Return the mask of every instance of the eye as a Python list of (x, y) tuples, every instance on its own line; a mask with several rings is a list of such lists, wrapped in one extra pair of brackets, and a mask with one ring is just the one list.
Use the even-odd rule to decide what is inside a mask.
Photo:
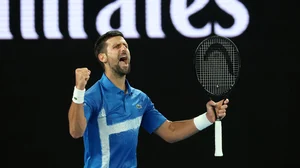
[(120, 44), (118, 44), (113, 47), (115, 48), (120, 48)]
[(122, 48), (121, 47), (121, 46), (125, 46), (123, 47), (128, 48), (128, 45), (124, 43), (122, 44), (118, 44), (112, 47), (116, 49)]

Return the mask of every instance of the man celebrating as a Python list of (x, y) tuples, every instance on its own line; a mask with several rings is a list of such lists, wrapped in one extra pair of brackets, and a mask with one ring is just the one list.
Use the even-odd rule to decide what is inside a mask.
[(204, 129), (214, 123), (216, 118), (213, 108), (215, 108), (217, 116), (222, 118), (225, 117), (229, 100), (217, 102), (209, 101), (206, 105), (207, 111), (194, 118), (181, 121), (170, 121), (157, 110), (148, 96), (143, 91), (131, 87), (125, 76), (130, 72), (130, 65), (131, 57), (128, 45), (122, 33), (118, 31), (110, 31), (99, 37), (95, 44), (95, 55), (104, 70), (102, 77), (93, 85), (87, 91), (85, 88), (92, 72), (87, 68), (79, 68), (75, 70), (76, 76), (76, 83), (73, 94), (72, 102), (70, 106), (68, 118), (69, 118), (69, 130), (72, 137), (77, 138), (83, 137), (85, 150), (84, 159), (84, 168), (115, 168), (119, 167), (136, 168), (137, 166), (136, 150), (138, 142), (138, 135), (140, 126), (145, 129), (148, 133), (155, 133), (167, 142), (172, 143), (185, 139)]

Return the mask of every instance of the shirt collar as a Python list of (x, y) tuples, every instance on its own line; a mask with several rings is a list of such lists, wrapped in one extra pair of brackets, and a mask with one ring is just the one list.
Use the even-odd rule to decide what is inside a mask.
[[(106, 75), (104, 72), (100, 80), (101, 83), (106, 89), (111, 91), (115, 93), (124, 93), (124, 91), (115, 86)], [(130, 96), (132, 93), (132, 88), (129, 83), (127, 79), (125, 81), (125, 85), (127, 89), (127, 92)]]

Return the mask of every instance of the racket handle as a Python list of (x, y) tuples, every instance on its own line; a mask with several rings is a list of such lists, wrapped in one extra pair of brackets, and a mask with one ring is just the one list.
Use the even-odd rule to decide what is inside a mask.
[(215, 152), (214, 156), (219, 157), (223, 156), (222, 143), (222, 125), (221, 120), (216, 120), (215, 123)]

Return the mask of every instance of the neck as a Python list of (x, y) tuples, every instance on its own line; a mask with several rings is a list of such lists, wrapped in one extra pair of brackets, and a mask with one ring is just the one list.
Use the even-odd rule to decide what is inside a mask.
[(126, 81), (126, 75), (122, 76), (120, 76), (109, 71), (106, 72), (105, 70), (105, 73), (106, 75), (115, 86), (124, 91), (126, 90), (125, 79)]

